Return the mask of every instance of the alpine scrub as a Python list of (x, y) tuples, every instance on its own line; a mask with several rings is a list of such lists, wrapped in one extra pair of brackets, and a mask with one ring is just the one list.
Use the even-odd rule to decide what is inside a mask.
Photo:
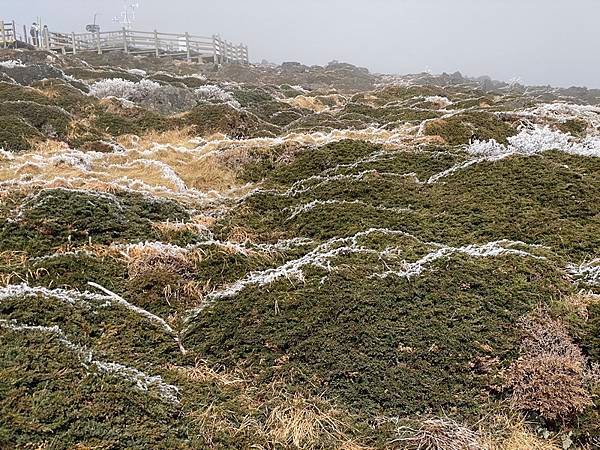
[(288, 62), (277, 68), (183, 64), (119, 54), (60, 56), (39, 52), (4, 50), (0, 55), (0, 429), (0, 448), (282, 448), (341, 449), (428, 448), (517, 449), (595, 448), (600, 441), (600, 341), (600, 107), (594, 92), (515, 85), (454, 75), (381, 76), (340, 62), (317, 68)]

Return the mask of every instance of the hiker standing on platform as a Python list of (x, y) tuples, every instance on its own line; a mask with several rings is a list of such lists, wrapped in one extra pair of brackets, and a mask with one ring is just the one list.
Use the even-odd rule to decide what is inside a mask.
[(39, 27), (35, 21), (31, 26), (30, 30), (30, 34), (32, 39), (32, 43), (35, 47), (39, 47), (39, 39), (40, 31)]

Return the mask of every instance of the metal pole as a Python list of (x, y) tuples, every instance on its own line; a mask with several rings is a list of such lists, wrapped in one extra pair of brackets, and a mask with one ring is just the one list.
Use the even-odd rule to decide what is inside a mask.
[(0, 21), (0, 31), (1, 29), (3, 47), (6, 48), (6, 38), (5, 33), (4, 22), (2, 21)]
[(72, 54), (75, 55), (77, 54), (77, 48), (75, 34), (74, 32), (71, 33), (72, 49)]
[(18, 47), (18, 42), (16, 30), (16, 25), (14, 19), (12, 22), (12, 28), (13, 38), (15, 49), (19, 48)]
[(29, 38), (27, 33), (27, 29), (26, 25), (23, 25), (23, 39), (26, 44), (29, 44)]

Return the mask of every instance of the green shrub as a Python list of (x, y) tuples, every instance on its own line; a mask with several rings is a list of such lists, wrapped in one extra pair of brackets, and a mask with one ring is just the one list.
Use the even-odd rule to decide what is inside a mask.
[[(8, 151), (15, 152), (25, 151), (31, 149), (31, 142), (35, 140), (42, 139), (42, 134), (38, 132), (35, 128), (30, 125), (20, 117), (2, 115), (0, 118), (0, 147)], [(0, 110), (4, 107), (0, 104)]]

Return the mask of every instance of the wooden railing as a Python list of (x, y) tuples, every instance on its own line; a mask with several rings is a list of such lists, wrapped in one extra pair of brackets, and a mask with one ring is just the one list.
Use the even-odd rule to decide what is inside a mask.
[(13, 45), (17, 40), (17, 32), (16, 25), (14, 21), (8, 21), (0, 20), (0, 47), (7, 47)]
[(136, 31), (125, 29), (118, 31), (87, 33), (62, 33), (52, 32), (45, 28), (41, 33), (39, 45), (42, 49), (61, 52), (65, 54), (75, 54), (85, 52), (95, 52), (99, 54), (117, 51), (136, 55), (149, 54), (157, 57), (166, 56), (185, 58), (189, 61), (196, 59), (201, 62), (212, 61), (216, 63), (229, 63), (233, 62), (245, 64), (249, 63), (248, 48), (242, 44), (236, 45), (222, 39), (217, 35), (210, 37), (192, 35), (188, 33), (180, 34)]

